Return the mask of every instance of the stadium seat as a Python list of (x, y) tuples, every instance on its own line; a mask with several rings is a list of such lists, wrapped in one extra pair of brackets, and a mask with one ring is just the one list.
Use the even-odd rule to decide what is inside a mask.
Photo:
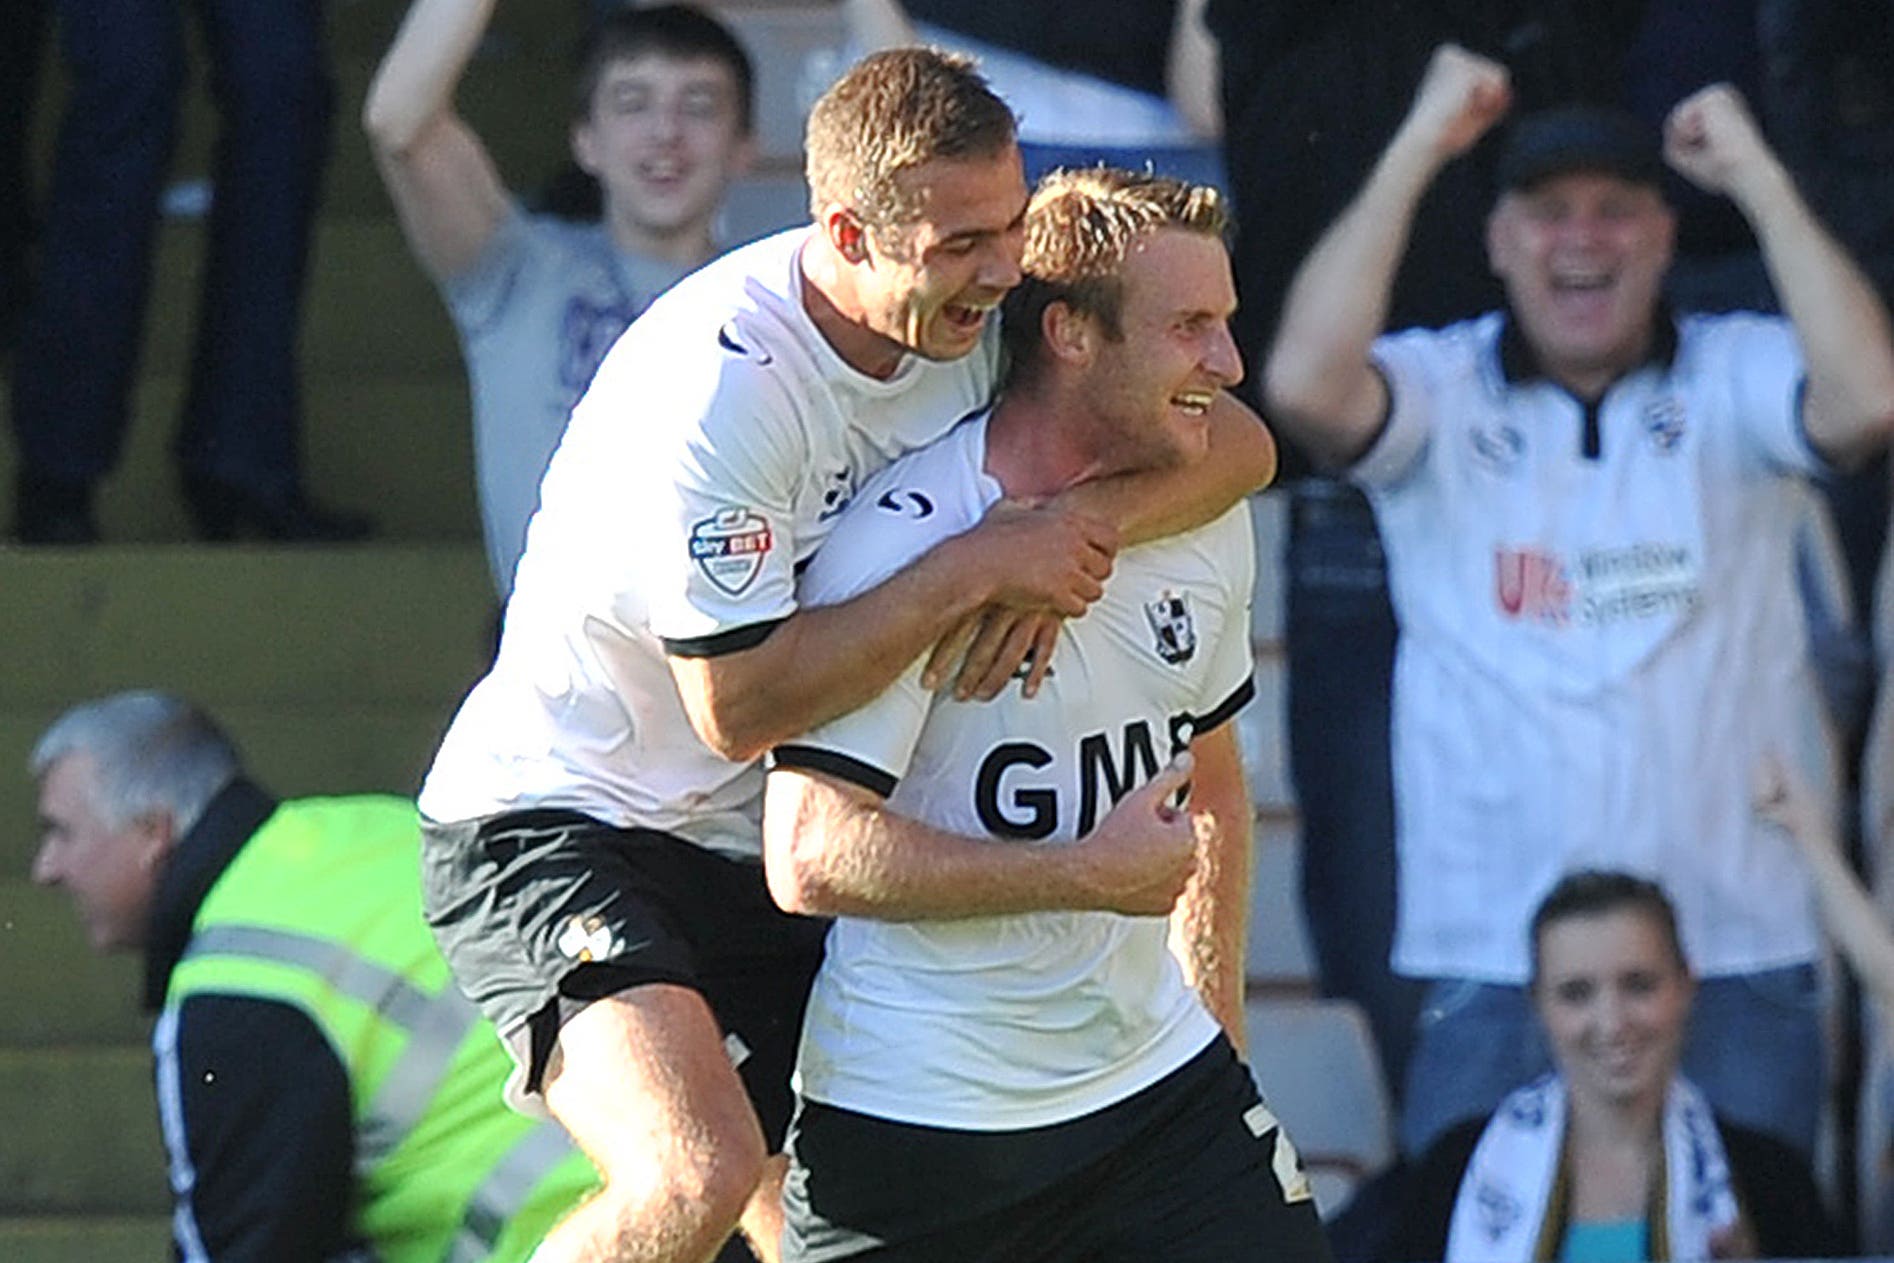
[(1366, 1018), (1352, 1001), (1256, 998), (1245, 1003), (1251, 1068), (1257, 1083), (1294, 1142), (1315, 1187), (1317, 1206), (1326, 1219), (1336, 1214), (1361, 1182), (1391, 1164), (1394, 1154), (1392, 1111), (1379, 1073), (1378, 1056)]
[(1303, 923), (1299, 896), (1300, 866), (1299, 845), (1295, 827), (1286, 824), (1271, 826), (1259, 823), (1256, 838), (1246, 972), (1252, 994), (1310, 996), (1314, 977), (1312, 958)]

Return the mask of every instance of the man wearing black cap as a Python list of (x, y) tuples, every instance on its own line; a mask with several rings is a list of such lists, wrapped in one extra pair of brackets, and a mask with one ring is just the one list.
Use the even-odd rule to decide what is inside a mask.
[[(1683, 1065), (1720, 1111), (1810, 1149), (1823, 1077), (1812, 967), (1820, 946), (1805, 884), (1787, 848), (1747, 811), (1749, 773), (1767, 746), (1783, 746), (1826, 780), (1828, 756), (1794, 583), (1792, 541), (1805, 479), (1877, 449), (1894, 426), (1894, 356), (1887, 314), (1860, 273), (1813, 217), (1732, 89), (1712, 86), (1677, 105), (1660, 139), (1631, 118), (1589, 107), (1531, 115), (1511, 127), (1487, 232), (1488, 261), (1507, 292), (1505, 309), (1445, 330), (1382, 334), (1390, 287), (1416, 207), (1439, 171), (1505, 117), (1511, 98), (1505, 69), (1450, 45), (1437, 51), (1408, 115), (1355, 201), (1317, 245), (1293, 284), (1265, 374), (1266, 398), (1278, 421), (1369, 491), (1383, 535), (1402, 638), (1395, 673), (1393, 736), (1401, 899), (1394, 954), (1397, 972), (1434, 981), (1409, 1074), (1401, 1141), (1415, 1153), (1455, 1119), (1491, 1111), (1505, 1091), (1548, 1068), (1530, 1013), (1525, 929), (1534, 901), (1575, 865), (1619, 867), (1660, 879), (1675, 899), (1688, 952), (1703, 976)], [(1662, 190), (1665, 162), (1697, 186), (1729, 197), (1754, 228), (1787, 316), (1674, 317), (1659, 301), (1676, 227)], [(1652, 1036), (1628, 1003), (1599, 1019), (1597, 1071), (1607, 1083), (1636, 1078)]]

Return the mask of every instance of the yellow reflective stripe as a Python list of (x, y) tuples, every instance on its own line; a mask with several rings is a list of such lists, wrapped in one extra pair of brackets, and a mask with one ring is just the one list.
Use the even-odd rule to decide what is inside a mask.
[(550, 1121), (541, 1121), (514, 1144), (472, 1195), (460, 1231), (444, 1263), (476, 1263), (487, 1258), (507, 1223), (518, 1215), (536, 1189), (556, 1168), (574, 1154), (574, 1147), (561, 1126)]
[(388, 1071), (359, 1123), (356, 1163), (359, 1172), (367, 1172), (392, 1152), (419, 1122), (444, 1081), (456, 1051), (479, 1019), (478, 1010), (452, 987), (438, 996), (428, 996), (395, 972), (364, 959), (341, 944), (290, 931), (253, 926), (224, 924), (204, 927), (192, 939), (185, 957), (237, 956), (300, 967), (317, 974), (340, 993), (368, 1007), (409, 1035), (399, 1059)]

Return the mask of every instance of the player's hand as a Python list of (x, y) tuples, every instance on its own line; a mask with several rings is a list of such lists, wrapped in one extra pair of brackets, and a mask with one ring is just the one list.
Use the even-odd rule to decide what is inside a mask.
[(1097, 909), (1137, 916), (1168, 916), (1196, 868), (1196, 833), (1190, 813), (1173, 805), (1171, 800), (1187, 785), (1193, 761), (1185, 751), (1144, 785), (1122, 800), (1076, 848), (1084, 862)]
[(957, 700), (992, 700), (1015, 678), (1023, 679), (1022, 692), (1028, 698), (1035, 696), (1051, 668), (1051, 660), (1063, 618), (1046, 611), (1021, 611), (984, 606), (967, 617), (935, 645), (923, 670), (922, 685), (934, 691), (952, 678)]
[(1776, 166), (1775, 159), (1740, 94), (1728, 84), (1714, 84), (1676, 104), (1663, 127), (1665, 160), (1693, 183), (1709, 192), (1739, 196), (1743, 178)]
[(1078, 617), (1101, 596), (1119, 546), (1118, 533), (1109, 523), (1071, 509), (1053, 505), (1028, 507), (1002, 501), (960, 540), (983, 576), (990, 604), (1021, 610), (1049, 610), (1067, 617)]
[(1505, 115), (1512, 101), (1509, 71), (1499, 63), (1448, 42), (1435, 49), (1402, 129), (1408, 137), (1425, 145), (1438, 161), (1444, 162), (1465, 153)]
[(1806, 855), (1828, 850), (1839, 855), (1841, 843), (1838, 834), (1817, 796), (1775, 751), (1769, 751), (1760, 760), (1753, 777), (1753, 804), (1758, 815), (1784, 829)]

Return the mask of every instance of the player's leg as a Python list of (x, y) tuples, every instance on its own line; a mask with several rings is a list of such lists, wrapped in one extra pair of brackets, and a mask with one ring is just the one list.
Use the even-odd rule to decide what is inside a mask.
[(735, 1227), (763, 1171), (765, 1155), (762, 1133), (729, 1057), (716, 1019), (695, 991), (669, 983), (640, 986), (591, 1003), (564, 1023), (544, 1087), (546, 1105), (600, 1168), (605, 1186), (550, 1234), (535, 1255), (536, 1263), (605, 1259), (634, 1263), (697, 1263), (712, 1258)]
[(787, 1155), (773, 1152), (765, 1161), (762, 1175), (744, 1208), (740, 1223), (741, 1234), (759, 1263), (780, 1263), (784, 1220), (782, 1197), (788, 1166)]
[[(778, 1263), (782, 1230), (781, 1189), (787, 1162), (781, 1155), (795, 1099), (790, 1087), (809, 992), (822, 958), (828, 920), (784, 913), (773, 904), (759, 864), (700, 851), (686, 856), (691, 868), (670, 884), (681, 893), (675, 908), (680, 921), (695, 928), (697, 983), (721, 1024), (730, 1053), (758, 1119), (770, 1159), (742, 1220), (742, 1236), (761, 1263)], [(736, 1258), (734, 1246), (726, 1258)]]
[(675, 892), (696, 878), (699, 849), (676, 839), (620, 831), (567, 811), (526, 811), (481, 821), (424, 825), (423, 874), (428, 919), (460, 985), (495, 1021), (520, 1067), (508, 1094), (529, 1109), (535, 1093), (600, 1167), (605, 1189), (550, 1235), (536, 1259), (704, 1261), (730, 1235), (763, 1167), (763, 1139), (719, 1023), (703, 998)]

